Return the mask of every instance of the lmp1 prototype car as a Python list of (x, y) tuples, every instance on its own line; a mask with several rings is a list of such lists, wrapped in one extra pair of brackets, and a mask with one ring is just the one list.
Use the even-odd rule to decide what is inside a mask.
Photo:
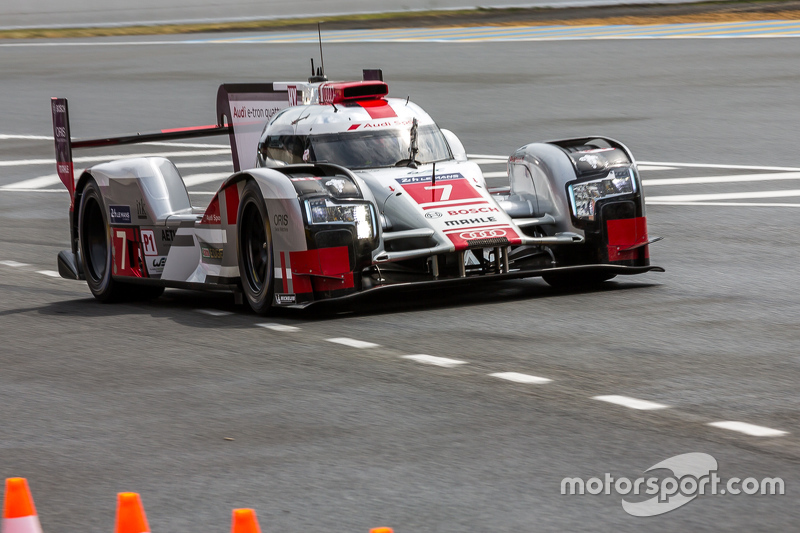
[[(221, 85), (217, 96), (217, 125), (119, 137), (79, 141), (71, 139), (66, 98), (52, 98), (57, 170), (71, 194), (71, 249), (58, 254), (59, 273), (69, 279), (85, 279), (97, 300), (110, 301), (129, 296), (156, 298), (167, 287), (230, 290), (261, 314), (275, 307), (305, 307), (316, 302), (378, 291), (540, 276), (551, 285), (599, 283), (615, 276), (663, 270), (650, 262), (643, 192), (634, 157), (622, 143), (599, 136), (525, 144), (508, 158), (509, 187), (489, 189), (478, 165), (469, 161), (463, 145), (451, 131), (440, 129), (428, 114), (407, 99), (390, 98), (380, 70), (368, 70), (361, 81), (329, 82), (319, 75), (304, 82)], [(82, 171), (76, 181), (72, 165), (72, 149), (224, 134), (229, 134), (234, 169), (205, 208), (193, 205), (179, 171), (171, 161), (158, 157), (137, 157), (102, 163)]]

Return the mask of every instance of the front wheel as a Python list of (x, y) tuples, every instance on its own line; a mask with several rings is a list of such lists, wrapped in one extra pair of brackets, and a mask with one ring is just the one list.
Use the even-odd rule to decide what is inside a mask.
[(238, 213), (238, 260), (243, 292), (250, 306), (256, 313), (265, 314), (270, 310), (274, 292), (274, 284), (273, 251), (270, 225), (264, 200), (260, 189), (255, 182), (251, 181), (244, 187)]

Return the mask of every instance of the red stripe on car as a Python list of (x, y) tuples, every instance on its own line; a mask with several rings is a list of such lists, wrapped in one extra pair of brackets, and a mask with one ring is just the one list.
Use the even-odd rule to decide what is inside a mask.
[(394, 118), (398, 116), (386, 100), (378, 99), (380, 100), (367, 100), (359, 101), (358, 104), (367, 111), (372, 119)]

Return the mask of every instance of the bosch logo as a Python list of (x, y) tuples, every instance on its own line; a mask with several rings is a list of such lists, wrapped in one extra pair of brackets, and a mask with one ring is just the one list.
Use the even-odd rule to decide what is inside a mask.
[(480, 230), (463, 232), (459, 234), (459, 238), (466, 240), (480, 239), (495, 238), (503, 237), (507, 235), (506, 231), (501, 229), (494, 229), (490, 230)]
[(430, 211), (425, 213), (425, 218), (432, 219), (437, 219), (442, 217), (442, 213), (437, 211)]

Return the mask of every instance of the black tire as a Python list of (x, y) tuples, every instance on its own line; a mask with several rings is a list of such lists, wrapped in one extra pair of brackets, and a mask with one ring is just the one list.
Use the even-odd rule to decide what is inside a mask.
[(112, 277), (112, 255), (110, 235), (110, 227), (108, 223), (105, 206), (99, 188), (94, 180), (90, 180), (84, 189), (79, 206), (79, 222), (78, 226), (82, 268), (88, 285), (95, 298), (102, 302), (110, 302), (122, 299), (126, 294), (125, 287), (117, 282)]
[(562, 289), (589, 287), (600, 284), (606, 281), (613, 279), (616, 275), (596, 272), (575, 272), (573, 273), (560, 273), (546, 274), (542, 276), (543, 280), (553, 288)]
[(255, 182), (251, 181), (244, 187), (237, 217), (238, 249), (238, 261), (243, 293), (253, 311), (260, 314), (266, 314), (270, 311), (274, 294), (274, 271), (273, 248), (268, 214), (261, 190)]

